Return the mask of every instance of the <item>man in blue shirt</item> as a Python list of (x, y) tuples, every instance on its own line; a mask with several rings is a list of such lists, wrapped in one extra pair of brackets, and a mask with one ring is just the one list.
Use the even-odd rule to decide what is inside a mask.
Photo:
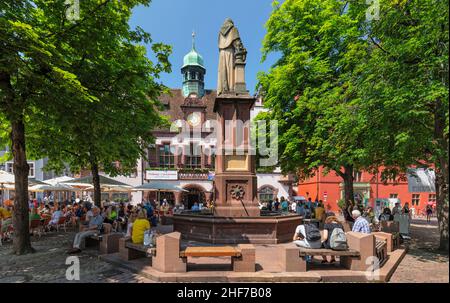
[(365, 219), (361, 216), (361, 212), (358, 210), (353, 210), (352, 212), (352, 216), (355, 220), (352, 230), (354, 232), (364, 233), (369, 234), (371, 233), (370, 226), (367, 220)]
[(80, 228), (80, 232), (75, 235), (74, 243), (73, 244), (73, 248), (66, 253), (71, 254), (80, 253), (81, 251), (80, 247), (83, 240), (88, 237), (96, 234), (100, 233), (101, 230), (103, 226), (103, 218), (100, 213), (100, 209), (97, 207), (93, 207), (92, 210), (93, 215), (90, 220), (87, 226), (83, 226)]

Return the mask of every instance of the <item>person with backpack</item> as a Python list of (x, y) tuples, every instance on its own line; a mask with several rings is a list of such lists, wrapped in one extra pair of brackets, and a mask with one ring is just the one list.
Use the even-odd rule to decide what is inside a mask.
[(310, 223), (297, 226), (294, 234), (293, 241), (299, 247), (315, 249), (321, 248), (322, 245), (320, 232), (316, 225)]
[(383, 221), (393, 221), (394, 218), (391, 212), (390, 208), (386, 207), (387, 208), (384, 208), (382, 215), (381, 213), (378, 219), (380, 222)]
[[(328, 216), (325, 221), (323, 233), (323, 240), (322, 247), (326, 249), (339, 250), (347, 250), (348, 248), (347, 239), (344, 231), (343, 226), (336, 216)], [(335, 256), (331, 256), (329, 263), (331, 264), (336, 262)], [(323, 254), (322, 259), (323, 257), (322, 263), (327, 263), (327, 256)]]

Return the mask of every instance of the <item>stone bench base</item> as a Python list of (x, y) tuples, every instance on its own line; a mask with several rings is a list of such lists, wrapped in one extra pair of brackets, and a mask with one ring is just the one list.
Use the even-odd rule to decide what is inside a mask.
[(94, 235), (86, 238), (84, 242), (84, 248), (87, 247), (96, 247), (99, 249), (99, 253), (102, 254), (108, 254), (115, 253), (119, 251), (119, 240), (124, 236), (120, 233), (108, 233), (110, 234), (106, 234)]
[(358, 271), (366, 271), (370, 264), (365, 263), (371, 261), (370, 257), (376, 257), (375, 236), (372, 234), (366, 234), (351, 232), (346, 233), (349, 247), (349, 251), (338, 251), (319, 249), (311, 249), (311, 250), (299, 248), (293, 243), (286, 244), (280, 247), (280, 264), (283, 271), (290, 272), (306, 272), (307, 268), (306, 255), (332, 255), (340, 257), (340, 264), (347, 269)]

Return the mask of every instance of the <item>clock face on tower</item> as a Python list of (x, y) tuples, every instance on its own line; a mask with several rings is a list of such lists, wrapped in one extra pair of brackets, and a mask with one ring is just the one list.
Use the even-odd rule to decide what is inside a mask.
[(198, 126), (201, 122), (201, 117), (200, 113), (194, 112), (195, 113), (191, 113), (187, 118), (188, 123), (192, 126)]

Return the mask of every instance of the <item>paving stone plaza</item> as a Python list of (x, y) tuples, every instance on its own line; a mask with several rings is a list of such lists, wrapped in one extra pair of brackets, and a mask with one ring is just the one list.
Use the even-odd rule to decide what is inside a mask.
[[(117, 283), (155, 283), (150, 278), (138, 273), (133, 272), (121, 266), (106, 262), (99, 258), (98, 249), (88, 249), (79, 255), (80, 263), (80, 281), (67, 281), (66, 276), (66, 271), (69, 266), (65, 264), (67, 256), (65, 253), (74, 236), (74, 232), (59, 232), (47, 233), (39, 239), (33, 237), (33, 246), (37, 251), (33, 254), (18, 256), (11, 255), (11, 242), (6, 242), (0, 249), (0, 266), (2, 270), (0, 274), (0, 282), (36, 282), (40, 283), (47, 282), (74, 283), (78, 282)], [(435, 249), (436, 238), (438, 237), (435, 219), (430, 226), (423, 220), (418, 219), (411, 224), (411, 234), (412, 238), (406, 245), (410, 248), (389, 281), (393, 283), (402, 283), (406, 282), (421, 283), (435, 282), (440, 283), (449, 283), (449, 261), (448, 256), (437, 253)], [(216, 266), (230, 272), (232, 270), (226, 265), (227, 259), (222, 262), (216, 260)], [(165, 226), (163, 232), (170, 232), (171, 226)], [(274, 255), (268, 254), (262, 258), (271, 259)], [(318, 260), (316, 265), (320, 267)]]

